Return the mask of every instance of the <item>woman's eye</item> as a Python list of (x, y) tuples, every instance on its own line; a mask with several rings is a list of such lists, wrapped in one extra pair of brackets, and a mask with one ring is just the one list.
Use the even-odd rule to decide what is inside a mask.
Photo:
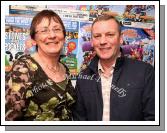
[(58, 28), (57, 28), (52, 30), (55, 32), (60, 32), (62, 30)]
[(47, 30), (43, 30), (40, 32), (45, 33), (47, 32)]

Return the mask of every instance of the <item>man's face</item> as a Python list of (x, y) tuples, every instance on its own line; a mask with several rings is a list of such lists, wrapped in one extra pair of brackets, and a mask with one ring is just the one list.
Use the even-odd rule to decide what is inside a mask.
[(117, 56), (119, 52), (120, 48), (120, 44), (124, 43), (123, 42), (122, 37), (119, 32), (118, 24), (112, 19), (105, 21), (99, 21), (94, 24), (92, 28), (92, 43), (93, 47), (100, 59), (105, 60), (114, 60)]

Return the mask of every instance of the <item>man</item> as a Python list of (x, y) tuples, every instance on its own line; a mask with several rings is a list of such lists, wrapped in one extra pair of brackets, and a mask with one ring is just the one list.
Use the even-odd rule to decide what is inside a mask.
[(146, 120), (153, 121), (155, 120), (155, 76), (153, 67), (150, 65), (140, 61), (130, 59), (123, 57), (120, 51), (120, 45), (123, 43), (120, 26), (119, 22), (113, 17), (104, 15), (99, 17), (93, 22), (92, 27), (92, 44), (97, 54), (88, 67), (79, 74), (77, 80), (76, 85), (77, 97), (77, 101), (74, 108), (73, 113), (74, 120), (89, 121), (142, 121)]

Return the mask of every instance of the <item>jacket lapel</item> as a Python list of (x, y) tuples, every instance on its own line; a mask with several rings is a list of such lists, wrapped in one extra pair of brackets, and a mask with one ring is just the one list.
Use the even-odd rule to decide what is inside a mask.
[[(98, 100), (97, 102), (98, 106), (98, 110), (96, 110), (97, 114), (97, 120), (101, 121), (102, 120), (103, 108), (103, 102), (102, 93), (101, 80), (98, 73), (98, 63), (99, 59), (98, 56), (95, 56), (93, 60), (91, 62), (89, 66), (88, 66), (92, 73), (92, 74), (96, 74), (96, 79), (98, 79), (98, 82), (95, 81), (97, 86)], [(117, 83), (121, 74), (122, 68), (123, 67), (121, 67), (124, 61), (124, 57), (119, 57), (118, 59), (117, 57), (116, 64), (114, 70), (112, 84), (115, 84), (113, 85), (117, 86)], [(113, 100), (114, 96), (113, 93), (111, 93), (110, 98), (111, 101), (110, 101), (111, 107), (110, 105), (111, 109), (112, 109), (113, 105), (112, 107), (113, 102), (112, 102), (114, 99)], [(112, 110), (110, 112), (110, 120), (112, 117), (111, 118)], [(111, 89), (112, 91), (112, 88)]]
[(88, 67), (89, 67), (92, 73), (92, 74), (96, 74), (96, 77), (97, 81), (95, 81), (97, 86), (96, 89), (97, 87), (97, 92), (98, 96), (97, 101), (98, 99), (97, 103), (98, 109), (96, 110), (97, 114), (97, 120), (100, 121), (102, 120), (103, 109), (103, 105), (102, 92), (101, 85), (101, 81), (98, 71), (98, 62), (99, 58), (96, 56), (95, 55), (94, 59), (93, 59)]

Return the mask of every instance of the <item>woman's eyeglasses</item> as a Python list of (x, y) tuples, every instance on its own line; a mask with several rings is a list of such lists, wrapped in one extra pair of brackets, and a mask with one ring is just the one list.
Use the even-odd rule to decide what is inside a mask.
[(63, 29), (59, 28), (54, 28), (50, 30), (51, 29), (45, 28), (44, 29), (38, 30), (35, 32), (38, 33), (47, 35), (48, 34), (52, 31), (53, 33), (58, 34), (63, 33)]

